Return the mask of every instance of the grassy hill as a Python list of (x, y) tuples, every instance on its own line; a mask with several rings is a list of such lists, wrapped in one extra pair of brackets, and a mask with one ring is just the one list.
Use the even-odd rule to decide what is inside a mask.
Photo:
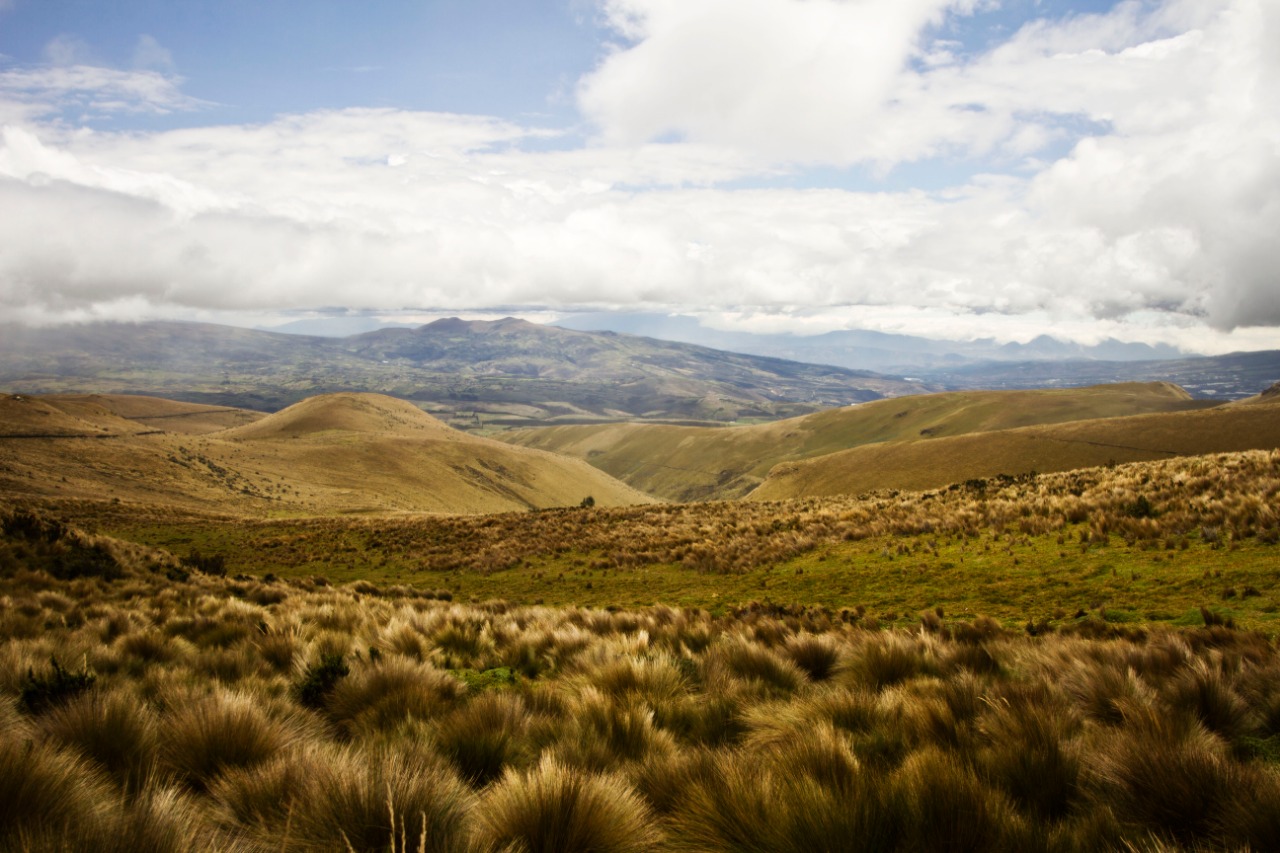
[(916, 393), (929, 386), (868, 372), (723, 352), (709, 348), (612, 333), (578, 332), (509, 318), (497, 321), (440, 320), (416, 329), (386, 329), (339, 339), (283, 334), (196, 323), (93, 324), (57, 329), (30, 329), (11, 325), (0, 327), (0, 389), (15, 393), (141, 393), (206, 404), (273, 411), (318, 394), (351, 391), (376, 392), (411, 400), (461, 428), (471, 429), (551, 422), (591, 422), (630, 419), (724, 423), (744, 419), (774, 419), (887, 396)]
[(798, 497), (860, 493), (878, 489), (931, 489), (971, 479), (1026, 473), (1060, 471), (1119, 462), (1148, 461), (1180, 456), (1280, 447), (1280, 395), (1271, 393), (1213, 409), (1088, 420), (954, 436), (889, 442), (855, 448), (804, 461), (777, 465), (749, 498), (762, 501)]
[(1075, 420), (1182, 411), (1206, 406), (1193, 400), (1180, 388), (1166, 383), (1133, 383), (1085, 388), (1030, 391), (965, 392), (910, 396), (834, 409), (797, 418), (746, 427), (716, 428), (642, 424), (564, 426), (515, 431), (499, 436), (505, 441), (578, 457), (638, 489), (673, 501), (740, 498), (761, 484), (774, 465), (874, 443), (956, 435)]
[[(600, 505), (626, 505), (653, 500), (584, 463), (457, 432), (406, 402), (374, 394), (334, 394), (307, 400), (268, 417), (155, 401), (0, 397), (0, 490), (9, 497), (80, 498), (252, 515), (288, 515), (387, 511), (480, 513), (575, 505), (590, 495)], [(192, 424), (213, 425), (211, 419), (238, 422), (242, 425), (195, 435)], [(173, 423), (188, 432), (160, 430), (153, 425)]]

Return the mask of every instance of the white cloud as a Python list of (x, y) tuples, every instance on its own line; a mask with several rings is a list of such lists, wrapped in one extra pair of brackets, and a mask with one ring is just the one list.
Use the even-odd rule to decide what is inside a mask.
[(48, 61), (57, 66), (69, 66), (89, 63), (92, 59), (90, 48), (84, 40), (77, 36), (64, 33), (53, 38), (44, 47), (43, 54)]
[(155, 70), (161, 72), (172, 72), (175, 66), (171, 52), (152, 36), (147, 34), (141, 34), (138, 39), (134, 50), (133, 63), (135, 68)]
[(0, 123), (26, 123), (57, 118), (65, 113), (77, 124), (111, 114), (163, 114), (200, 109), (205, 103), (181, 92), (182, 80), (150, 70), (124, 71), (92, 65), (74, 64), (0, 70)]
[[(921, 37), (940, 16), (970, 11), (963, 3), (907, 2), (615, 0), (604, 7), (617, 31), (630, 40), (581, 84), (582, 104), (603, 130), (594, 145), (512, 122), (477, 116), (356, 109), (283, 116), (266, 124), (127, 133), (95, 132), (47, 119), (70, 102), (150, 111), (190, 107), (173, 77), (79, 66), (0, 71), (0, 101), (19, 104), (0, 153), (0, 312), (29, 319), (285, 311), (331, 304), (363, 309), (555, 306), (695, 309), (758, 325), (765, 316), (798, 327), (840, 320), (897, 331), (1026, 338), (1039, 331), (1104, 334), (1212, 350), (1263, 339), (1279, 323), (1280, 111), (1271, 95), (1280, 89), (1280, 8), (1263, 0), (1123, 4), (1111, 13), (1027, 26), (987, 53), (972, 57)], [(726, 181), (779, 174), (797, 162), (899, 163), (945, 150), (1044, 160), (1024, 177), (977, 177), (944, 193), (722, 188)], [(1047, 147), (1080, 135), (1090, 132), (1054, 161)], [(673, 131), (689, 138), (680, 144), (654, 140)]]
[(578, 95), (583, 112), (598, 124), (606, 141), (634, 144), (673, 134), (694, 141), (754, 150), (776, 161), (845, 163), (857, 161), (876, 148), (878, 131), (872, 123), (890, 99), (923, 26), (938, 21), (948, 8), (969, 5), (942, 0), (714, 0), (692, 3), (677, 0), (606, 0), (602, 6), (608, 24), (631, 44), (612, 53), (580, 85)]

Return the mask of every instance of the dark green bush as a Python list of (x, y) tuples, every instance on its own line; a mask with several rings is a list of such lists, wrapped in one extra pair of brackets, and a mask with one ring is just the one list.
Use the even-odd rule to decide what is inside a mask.
[(319, 709), (324, 707), (325, 700), (340, 680), (348, 675), (350, 671), (343, 654), (327, 653), (322, 656), (319, 662), (308, 666), (300, 680), (295, 684), (294, 693), (299, 703), (308, 708)]
[(78, 673), (70, 671), (62, 667), (56, 658), (51, 658), (52, 671), (47, 675), (36, 675), (34, 668), (30, 669), (22, 684), (20, 699), (24, 709), (33, 714), (38, 714), (52, 707), (60, 705), (85, 692), (92, 686), (97, 676), (85, 669)]

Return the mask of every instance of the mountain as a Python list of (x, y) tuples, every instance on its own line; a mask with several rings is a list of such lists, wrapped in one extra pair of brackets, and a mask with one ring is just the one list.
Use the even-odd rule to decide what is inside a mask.
[(410, 400), (456, 425), (471, 428), (551, 422), (634, 420), (729, 422), (745, 418), (772, 419), (862, 401), (929, 390), (928, 386), (867, 372), (723, 352), (704, 347), (614, 333), (578, 332), (509, 318), (497, 321), (440, 320), (415, 329), (389, 328), (341, 338), (282, 334), (215, 325), (183, 323), (97, 324), (46, 329), (6, 326), (0, 335), (0, 388), (14, 393), (142, 393), (191, 402), (273, 411), (319, 393), (372, 391)]
[(752, 426), (716, 428), (644, 424), (562, 426), (512, 431), (501, 435), (502, 440), (581, 458), (642, 491), (670, 500), (733, 499), (751, 493), (778, 463), (812, 458), (857, 446), (927, 437), (935, 438), (1038, 424), (1159, 412), (1176, 412), (1206, 407), (1175, 386), (1156, 383), (1040, 391), (964, 392), (918, 395), (835, 409), (801, 417)]
[[(601, 506), (629, 505), (654, 501), (585, 463), (460, 432), (401, 400), (374, 394), (339, 393), (305, 400), (272, 415), (220, 413), (241, 425), (197, 434), (159, 429), (113, 413), (137, 404), (108, 399), (105, 405), (71, 397), (0, 396), (0, 491), (9, 499), (83, 499), (245, 515), (304, 515), (367, 512), (489, 513), (577, 505), (588, 497)], [(176, 414), (191, 404), (158, 401), (146, 415)], [(164, 418), (187, 429), (185, 417)]]
[(1195, 398), (1225, 400), (1241, 399), (1280, 377), (1280, 350), (1237, 353), (1220, 356), (1195, 356), (1166, 345), (1152, 345), (1108, 339), (1088, 346), (1043, 335), (1025, 343), (999, 344), (990, 338), (971, 341), (943, 340), (862, 330), (836, 331), (820, 335), (766, 334), (721, 331), (703, 327), (694, 317), (636, 313), (622, 314), (595, 313), (571, 316), (556, 323), (574, 329), (610, 329), (675, 341), (690, 341), (739, 352), (909, 376), (937, 389), (961, 390), (1072, 387), (1125, 382), (1171, 382), (1187, 389)]
[(640, 313), (588, 313), (562, 318), (555, 325), (578, 330), (610, 330), (674, 341), (696, 343), (732, 351), (897, 374), (931, 377), (934, 371), (987, 362), (1057, 361), (1066, 359), (1123, 361), (1185, 358), (1188, 354), (1168, 345), (1151, 345), (1107, 339), (1095, 345), (1084, 345), (1043, 335), (1025, 344), (1014, 342), (999, 344), (993, 338), (968, 341), (937, 339), (864, 330), (841, 330), (817, 335), (771, 334), (724, 331), (704, 327), (695, 317)]
[(1225, 355), (1150, 361), (1088, 361), (1084, 360), (988, 362), (927, 371), (920, 374), (931, 382), (951, 388), (993, 388), (1016, 389), (1071, 386), (1121, 382), (1171, 382), (1184, 387), (1197, 398), (1227, 401), (1246, 397), (1280, 378), (1280, 350), (1234, 353)]
[(774, 467), (760, 487), (750, 494), (750, 500), (773, 500), (841, 494), (857, 494), (878, 489), (924, 490), (975, 479), (1039, 472), (1053, 472), (1108, 464), (1163, 459), (1174, 457), (1280, 447), (1280, 394), (1270, 394), (1235, 403), (1200, 410), (1085, 420), (980, 433), (868, 445)]

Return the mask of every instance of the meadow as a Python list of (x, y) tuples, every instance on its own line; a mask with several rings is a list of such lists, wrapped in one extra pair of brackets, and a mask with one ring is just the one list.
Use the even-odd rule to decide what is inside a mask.
[(101, 501), (30, 502), (0, 512), (0, 850), (804, 851), (1280, 849), (1280, 660), (1273, 637), (1280, 573), (1280, 451), (1256, 451), (960, 483), (945, 489), (799, 501), (563, 509), (471, 517), (413, 515), (252, 521)]
[(447, 590), (460, 601), (500, 598), (527, 605), (702, 607), (720, 616), (751, 600), (855, 611), (882, 625), (913, 625), (921, 611), (940, 608), (961, 618), (986, 615), (1010, 624), (1096, 618), (1109, 622), (1199, 624), (1202, 605), (1220, 610), (1243, 627), (1272, 629), (1280, 617), (1276, 543), (1279, 538), (1280, 452), (1255, 451), (1111, 466), (1061, 473), (973, 480), (930, 492), (885, 491), (856, 496), (773, 502), (730, 502), (555, 510), (475, 516), (410, 515), (246, 520), (104, 503), (62, 502), (56, 510), (81, 526), (188, 556), (192, 552), (219, 556), (230, 574), (359, 581)]

